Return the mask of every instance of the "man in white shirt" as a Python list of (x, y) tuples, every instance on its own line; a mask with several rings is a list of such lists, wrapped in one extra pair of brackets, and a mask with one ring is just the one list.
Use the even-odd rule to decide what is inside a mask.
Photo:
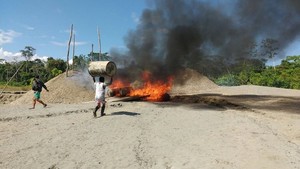
[(100, 77), (98, 83), (95, 79), (95, 77), (93, 77), (94, 83), (96, 89), (95, 90), (95, 99), (97, 106), (96, 106), (94, 111), (93, 112), (94, 117), (98, 116), (96, 114), (97, 110), (101, 107), (101, 116), (103, 116), (106, 114), (104, 113), (105, 107), (105, 103), (106, 103), (105, 99), (105, 95), (106, 87), (112, 83), (112, 76), (110, 81), (109, 83), (105, 83), (105, 81), (104, 77)]

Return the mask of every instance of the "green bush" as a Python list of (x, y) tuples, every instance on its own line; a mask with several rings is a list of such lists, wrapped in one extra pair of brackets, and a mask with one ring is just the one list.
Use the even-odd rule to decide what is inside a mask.
[(227, 75), (223, 75), (222, 77), (216, 79), (215, 83), (221, 86), (235, 86), (240, 85), (239, 82), (238, 77), (232, 74), (225, 74)]
[(57, 76), (62, 73), (62, 72), (63, 71), (56, 68), (55, 68), (51, 70), (51, 74), (53, 77)]

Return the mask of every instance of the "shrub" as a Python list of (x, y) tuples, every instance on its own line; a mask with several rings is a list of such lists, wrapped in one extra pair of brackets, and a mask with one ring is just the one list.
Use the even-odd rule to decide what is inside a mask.
[(236, 78), (238, 77), (232, 74), (227, 74), (225, 75), (224, 75), (221, 77), (217, 79), (216, 79), (215, 83), (221, 86), (235, 86), (239, 85), (239, 80)]

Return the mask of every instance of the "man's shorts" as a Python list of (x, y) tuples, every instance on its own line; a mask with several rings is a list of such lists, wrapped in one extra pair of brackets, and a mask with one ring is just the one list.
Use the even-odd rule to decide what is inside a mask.
[(96, 103), (99, 104), (105, 104), (106, 103), (105, 98), (106, 97), (96, 97), (95, 100)]
[(39, 100), (41, 96), (41, 93), (37, 91), (35, 91), (34, 94), (34, 98), (37, 100)]

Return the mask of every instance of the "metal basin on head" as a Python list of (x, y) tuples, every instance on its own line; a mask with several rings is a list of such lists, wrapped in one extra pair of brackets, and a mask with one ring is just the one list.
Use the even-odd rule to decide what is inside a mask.
[(109, 76), (111, 77), (115, 75), (117, 71), (117, 68), (115, 63), (111, 61), (93, 61), (89, 63), (88, 70), (89, 74), (93, 77), (104, 76)]

